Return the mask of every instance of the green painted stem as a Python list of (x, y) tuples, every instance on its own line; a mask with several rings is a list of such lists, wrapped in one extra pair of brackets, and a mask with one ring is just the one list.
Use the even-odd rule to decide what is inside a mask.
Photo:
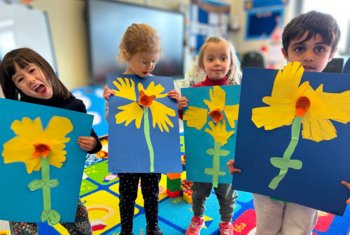
[(154, 152), (151, 140), (150, 133), (149, 115), (149, 109), (145, 107), (143, 108), (144, 116), (144, 133), (147, 145), (149, 151), (150, 163), (150, 171), (151, 173), (154, 172)]
[(219, 176), (221, 176), (225, 175), (225, 172), (221, 171), (220, 170), (220, 157), (223, 156), (227, 156), (230, 152), (226, 150), (222, 150), (221, 148), (221, 144), (220, 143), (215, 141), (214, 144), (214, 149), (209, 149), (207, 150), (207, 154), (213, 156), (213, 161), (212, 168), (206, 168), (205, 170), (205, 174), (212, 175), (212, 181), (213, 187), (218, 187)]
[(48, 211), (47, 212), (51, 210), (51, 195), (50, 188), (47, 184), (50, 180), (50, 166), (47, 158), (41, 158), (41, 167), (42, 179), (45, 183), (45, 184), (42, 189), (43, 191), (43, 195), (44, 211)]
[(270, 160), (273, 166), (280, 169), (279, 174), (272, 179), (269, 185), (269, 188), (274, 189), (276, 189), (281, 180), (285, 177), (289, 169), (289, 168), (296, 169), (298, 170), (302, 168), (302, 162), (299, 160), (290, 160), (293, 154), (298, 143), (299, 138), (301, 129), (301, 124), (302, 118), (298, 117), (295, 117), (293, 121), (291, 135), (291, 140), (282, 158), (278, 157), (274, 157), (270, 158)]
[(287, 148), (284, 153), (283, 158), (286, 159), (290, 159), (295, 150), (296, 146), (297, 146), (300, 134), (301, 126), (301, 118), (296, 117), (293, 121), (292, 127), (291, 140)]
[(219, 150), (219, 151), (215, 151), (214, 155), (213, 156), (213, 172), (214, 170), (213, 179), (213, 185), (214, 187), (218, 187), (218, 174), (220, 171), (220, 150), (221, 145), (217, 142), (215, 140), (214, 145), (215, 146), (214, 148)]

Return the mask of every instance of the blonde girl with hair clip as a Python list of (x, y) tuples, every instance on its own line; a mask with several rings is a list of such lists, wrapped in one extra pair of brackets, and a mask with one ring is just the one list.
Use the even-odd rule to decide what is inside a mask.
[(188, 71), (186, 79), (188, 80), (189, 85), (193, 85), (202, 82), (205, 77), (206, 79), (206, 73), (204, 69), (203, 56), (203, 52), (209, 43), (227, 42), (227, 47), (229, 48), (231, 61), (230, 60), (230, 65), (229, 70), (227, 75), (226, 73), (228, 84), (239, 84), (242, 76), (240, 61), (236, 55), (236, 51), (231, 42), (221, 37), (213, 36), (208, 38), (200, 49), (199, 53), (196, 57), (196, 60), (192, 64), (190, 70)]
[[(144, 200), (144, 204), (147, 226), (146, 235), (161, 235), (163, 234), (158, 225), (158, 206), (159, 182), (161, 177), (161, 173), (118, 173), (119, 179), (119, 190), (120, 198), (119, 206), (121, 222), (121, 235), (128, 235), (133, 234), (133, 226), (134, 206), (138, 190), (138, 184), (141, 179), (141, 188)], [(119, 46), (120, 51), (119, 58), (127, 64), (124, 74), (136, 75), (142, 78), (147, 76), (151, 76), (157, 62), (161, 54), (160, 39), (155, 29), (146, 24), (139, 24), (133, 23), (126, 30)], [(108, 99), (110, 95), (114, 95), (113, 91), (105, 85), (104, 92), (104, 97), (107, 101), (107, 107), (108, 107)], [(108, 116), (108, 108), (106, 109), (106, 116)], [(176, 92), (174, 92), (173, 96), (177, 96)]]
[[(239, 61), (236, 55), (236, 52), (231, 42), (221, 37), (213, 36), (206, 39), (200, 50), (196, 61), (189, 73), (189, 81), (192, 86), (196, 87), (222, 85), (235, 85), (240, 84), (242, 74)], [(231, 222), (233, 214), (234, 203), (237, 196), (231, 184), (219, 183), (218, 187), (213, 187), (219, 203), (220, 207), (219, 212), (221, 216), (221, 221), (219, 225), (219, 230), (221, 235), (233, 235), (233, 226)], [(196, 235), (200, 233), (200, 231), (204, 224), (204, 218), (203, 220), (206, 199), (210, 196), (213, 186), (212, 183), (193, 182), (192, 207), (194, 215), (191, 220), (190, 224), (186, 231), (186, 235)], [(180, 97), (178, 100), (179, 115), (182, 120), (182, 109), (188, 106), (188, 101), (186, 97)]]

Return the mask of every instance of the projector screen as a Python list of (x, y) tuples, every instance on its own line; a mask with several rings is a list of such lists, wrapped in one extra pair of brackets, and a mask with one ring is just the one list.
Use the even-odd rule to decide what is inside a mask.
[(162, 55), (153, 72), (154, 75), (162, 76), (183, 77), (184, 71), (184, 16), (181, 12), (169, 11), (121, 2), (102, 0), (87, 0), (87, 23), (88, 31), (91, 74), (93, 80), (99, 83), (105, 82), (107, 75), (115, 73), (121, 73), (125, 71), (125, 65), (120, 64), (116, 59), (119, 53), (119, 45), (122, 37), (128, 26), (134, 23), (145, 23), (156, 29), (161, 39)]

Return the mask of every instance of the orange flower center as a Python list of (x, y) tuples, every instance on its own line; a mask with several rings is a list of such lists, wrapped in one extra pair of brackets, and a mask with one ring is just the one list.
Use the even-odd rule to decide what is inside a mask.
[(41, 157), (46, 158), (48, 154), (49, 154), (51, 150), (50, 147), (45, 144), (34, 144), (35, 149), (32, 156), (33, 156), (33, 158)]
[(153, 101), (156, 97), (155, 95), (149, 96), (146, 95), (142, 89), (140, 92), (140, 94), (138, 104), (141, 106), (146, 107), (150, 107)]
[(224, 119), (224, 115), (222, 113), (219, 109), (214, 109), (216, 110), (211, 110), (213, 111), (209, 112), (209, 116), (211, 116), (211, 117), (215, 123), (217, 123), (221, 120)]
[(302, 117), (309, 109), (311, 104), (309, 98), (308, 98), (304, 96), (301, 97), (297, 100), (295, 108), (296, 108), (296, 116), (298, 117)]

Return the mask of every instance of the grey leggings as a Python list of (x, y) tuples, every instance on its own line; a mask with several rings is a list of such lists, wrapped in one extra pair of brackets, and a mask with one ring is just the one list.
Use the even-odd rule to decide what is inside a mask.
[[(231, 184), (226, 184), (220, 183), (216, 189), (214, 186), (214, 190), (220, 206), (219, 212), (221, 216), (221, 221), (230, 222), (232, 218), (235, 200), (237, 196), (236, 192), (232, 188)], [(211, 183), (193, 182), (192, 189), (193, 190), (192, 197), (192, 207), (194, 214), (194, 216), (203, 217), (205, 209), (205, 203), (207, 199), (210, 195), (213, 188)]]

